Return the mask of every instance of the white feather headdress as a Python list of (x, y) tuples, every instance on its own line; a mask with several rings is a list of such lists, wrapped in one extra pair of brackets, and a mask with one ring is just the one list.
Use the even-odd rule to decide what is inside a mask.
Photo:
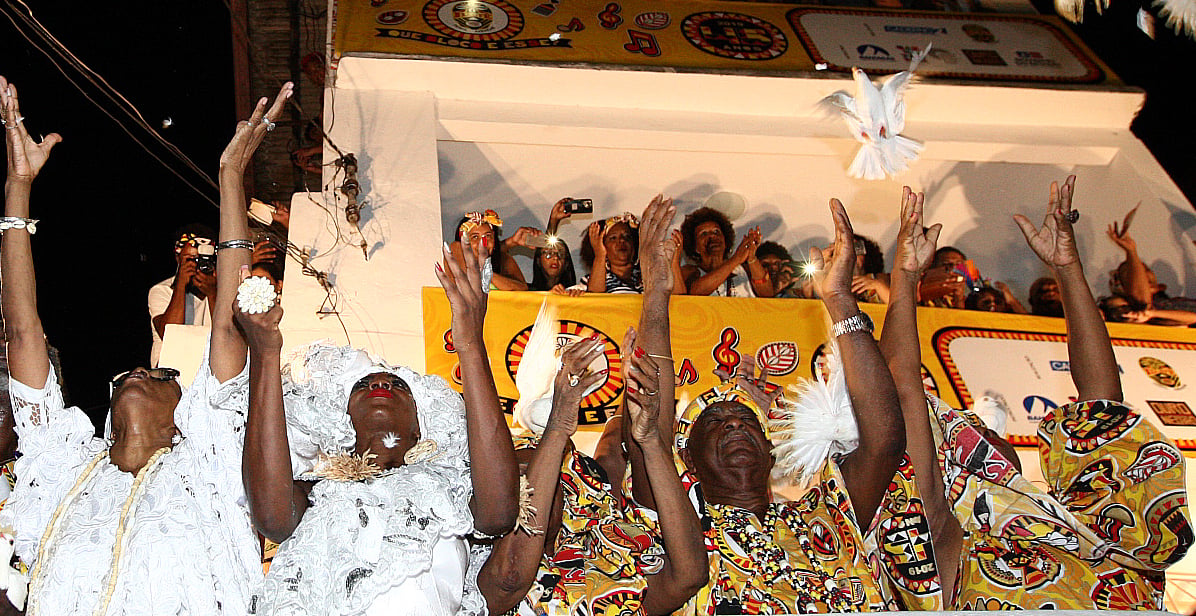
[(817, 475), (829, 457), (850, 453), (858, 447), (859, 435), (853, 409), (836, 352), (828, 353), (827, 377), (825, 382), (817, 378), (805, 380), (789, 389), (797, 402), (792, 402), (783, 398), (779, 405), (782, 417), (770, 422), (776, 460), (773, 470), (774, 480), (791, 479), (799, 485), (804, 485)]

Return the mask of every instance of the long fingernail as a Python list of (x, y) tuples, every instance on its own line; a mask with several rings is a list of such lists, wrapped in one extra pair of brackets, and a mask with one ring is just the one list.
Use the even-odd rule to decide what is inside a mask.
[(599, 338), (600, 334), (596, 332), (590, 336), (589, 335), (588, 340), (596, 340)]
[(266, 97), (261, 97), (263, 98), (259, 99), (258, 104), (259, 106), (264, 105), (268, 102), (268, 98)]
[(443, 269), (440, 263), (436, 261), (435, 266), (436, 272), (443, 273)]
[(448, 246), (447, 242), (442, 242), (443, 248), (446, 254), (450, 252), (449, 244)]

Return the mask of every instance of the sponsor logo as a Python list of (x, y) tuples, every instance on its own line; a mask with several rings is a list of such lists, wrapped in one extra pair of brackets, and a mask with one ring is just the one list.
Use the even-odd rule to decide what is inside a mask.
[(890, 52), (884, 48), (874, 44), (864, 44), (857, 46), (856, 51), (861, 60), (880, 61), (894, 61), (896, 60)]
[(1180, 426), (1196, 426), (1196, 416), (1188, 404), (1182, 401), (1154, 401), (1148, 400), (1147, 403), (1155, 413), (1158, 418), (1163, 425)]
[(1057, 61), (1045, 56), (1042, 53), (1033, 51), (1015, 51), (1014, 64), (1018, 66), (1026, 66), (1043, 67), (1060, 68), (1061, 64)]
[(963, 49), (962, 52), (971, 64), (982, 66), (1007, 66), (1007, 63), (997, 51), (985, 49)]
[(702, 51), (720, 57), (747, 60), (768, 60), (781, 56), (787, 49), (787, 39), (780, 29), (765, 20), (749, 15), (726, 12), (705, 12), (690, 15), (682, 21), (682, 31), (689, 42)]
[(1051, 360), (1049, 364), (1052, 371), (1063, 372), (1070, 372), (1070, 365), (1069, 361), (1065, 360)]
[(882, 30), (887, 33), (912, 34), (927, 35), (948, 34), (947, 28), (927, 26), (914, 26), (892, 25), (885, 25)]
[(961, 28), (965, 34), (974, 41), (982, 43), (996, 43), (997, 39), (993, 33), (986, 27), (978, 24), (966, 24)]
[(1047, 413), (1059, 407), (1058, 405), (1049, 399), (1039, 395), (1030, 395), (1023, 398), (1023, 407), (1027, 415), (1028, 421), (1039, 421), (1043, 419)]

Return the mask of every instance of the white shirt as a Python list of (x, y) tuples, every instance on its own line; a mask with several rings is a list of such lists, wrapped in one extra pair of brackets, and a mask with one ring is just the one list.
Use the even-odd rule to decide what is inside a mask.
[[(175, 278), (173, 276), (151, 287), (147, 301), (151, 322), (152, 345), (150, 363), (150, 367), (157, 367), (161, 350), (162, 340), (153, 324), (153, 318), (164, 313), (169, 305), (173, 292)], [(183, 325), (209, 325), (210, 314), (207, 299), (201, 299), (187, 291), (185, 298), (185, 316)]]
[(746, 297), (751, 298), (756, 296), (750, 280), (750, 274), (746, 265), (742, 264), (733, 270), (733, 273), (710, 294), (710, 296), (731, 297)]
[[(117, 468), (106, 457), (107, 442), (95, 437), (92, 423), (79, 408), (65, 406), (52, 368), (42, 389), (34, 389), (13, 379), (10, 387), (21, 456), (16, 463), (17, 485), (0, 515), (0, 522), (16, 530), (16, 553), (28, 567), (41, 567), (31, 582), (28, 615), (93, 615), (105, 595), (115, 563), (115, 582), (105, 615), (195, 614), (204, 615), (227, 614), (241, 616), (249, 612), (251, 596), (262, 580), (260, 548), (247, 511), (241, 476), (244, 419), (247, 406), (247, 370), (224, 384), (217, 384), (205, 358), (198, 376), (175, 408), (175, 421), (185, 439), (146, 470), (139, 492), (131, 493), (136, 477)], [(128, 504), (120, 556), (116, 559), (116, 540), (123, 507)], [(55, 512), (59, 512), (48, 543), (40, 545)], [(100, 455), (90, 474), (84, 471)]]

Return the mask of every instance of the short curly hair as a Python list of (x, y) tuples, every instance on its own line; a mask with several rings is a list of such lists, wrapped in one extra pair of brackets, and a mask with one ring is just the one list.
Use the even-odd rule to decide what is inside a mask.
[(693, 259), (698, 259), (695, 234), (697, 227), (708, 222), (713, 222), (717, 223), (724, 237), (725, 250), (724, 259), (730, 255), (735, 237), (733, 225), (724, 213), (709, 207), (702, 207), (687, 215), (681, 225), (680, 230), (683, 237), (683, 249), (686, 255)]
[(869, 237), (856, 234), (855, 238), (862, 241), (865, 247), (864, 258), (862, 268), (864, 274), (879, 274), (884, 272), (885, 265), (883, 252), (878, 243)]
[(760, 244), (757, 249), (755, 254), (757, 258), (764, 258), (768, 256), (774, 256), (779, 258), (784, 261), (791, 261), (793, 260), (789, 251), (778, 243), (773, 241), (765, 241)]

